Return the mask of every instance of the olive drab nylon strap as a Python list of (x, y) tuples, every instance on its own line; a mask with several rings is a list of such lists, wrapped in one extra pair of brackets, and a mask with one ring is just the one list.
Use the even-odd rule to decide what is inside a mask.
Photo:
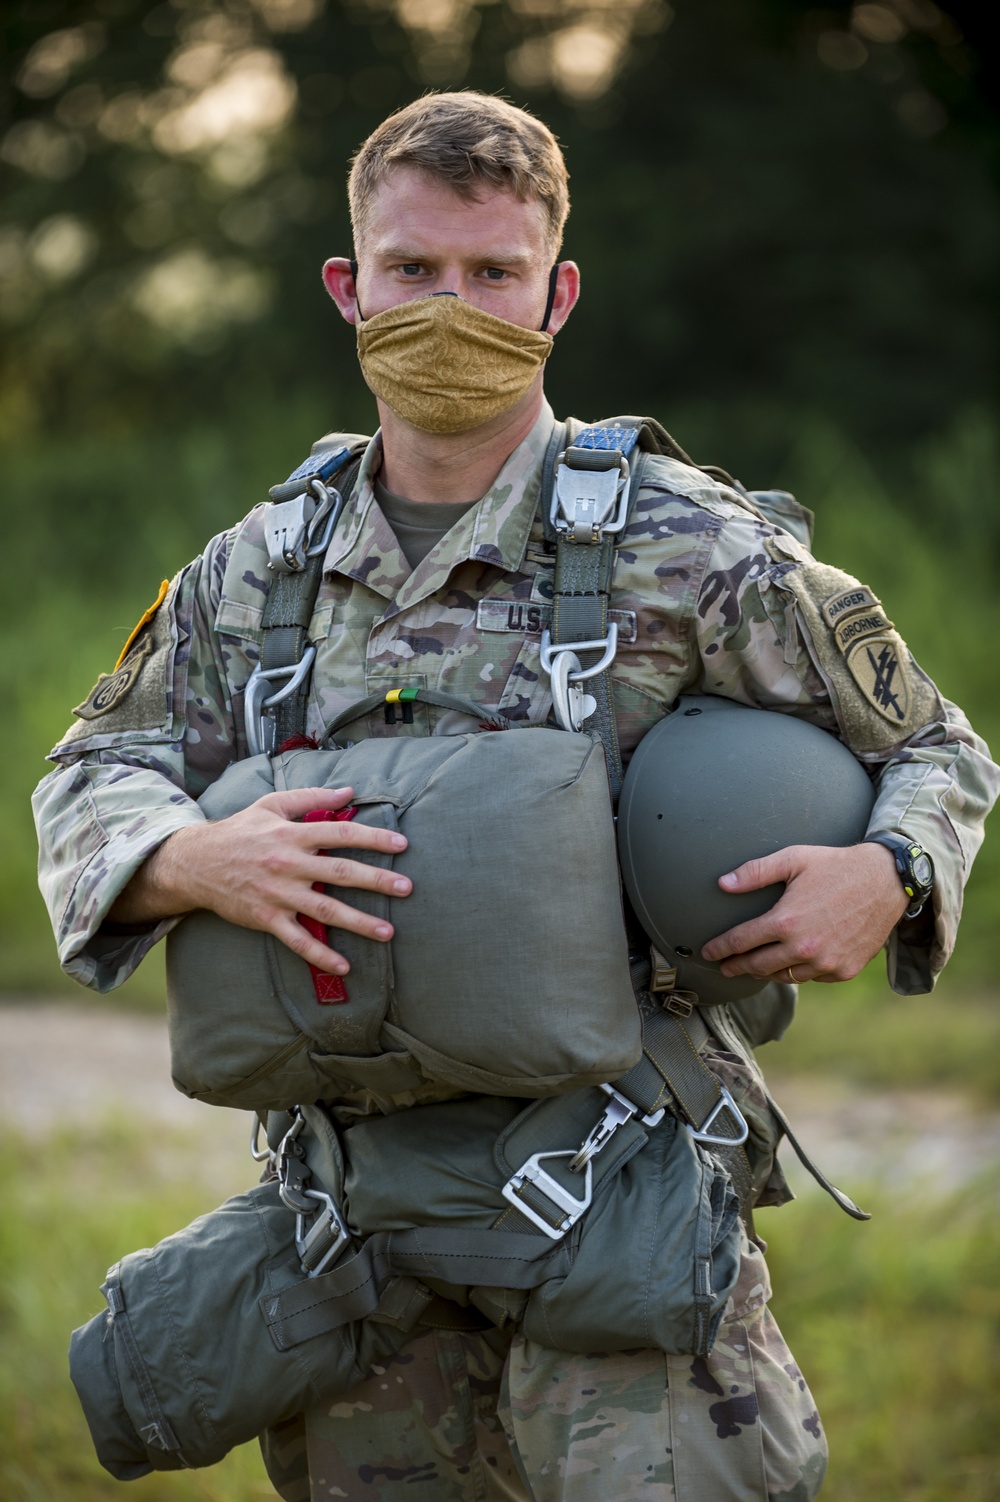
[[(639, 476), (629, 469), (629, 460), (639, 437), (639, 428), (616, 421), (584, 428), (558, 456), (551, 446), (543, 469), (542, 494), (548, 536), (555, 539), (556, 555), (552, 626), (542, 639), (542, 665), (551, 675), (555, 717), (562, 728), (596, 731), (604, 745), (612, 798), (617, 800), (623, 773), (614, 707), (611, 668), (616, 648), (617, 627), (609, 625), (609, 609), (616, 548), (625, 526), (631, 502), (637, 492)], [(556, 443), (565, 437), (565, 427), (553, 435)]]
[[(272, 752), (292, 737), (304, 734), (314, 648), (308, 639), (309, 625), (323, 573), (324, 557), (346, 496), (350, 495), (361, 460), (356, 448), (320, 450), (299, 466), (284, 484), (272, 488), (264, 522), (272, 580), (261, 619), (262, 641), (259, 665), (247, 685), (245, 700), (246, 735), (249, 753)], [(340, 491), (328, 483), (340, 479)]]

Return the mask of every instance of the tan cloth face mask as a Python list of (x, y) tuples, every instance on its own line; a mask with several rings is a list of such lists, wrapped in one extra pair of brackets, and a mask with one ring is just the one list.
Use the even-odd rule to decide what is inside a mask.
[(413, 426), (430, 433), (448, 433), (472, 430), (508, 410), (525, 394), (551, 351), (553, 339), (549, 334), (520, 327), (481, 310), (456, 295), (430, 295), (392, 307), (359, 324), (357, 337), (359, 359), (365, 380), (374, 393)]

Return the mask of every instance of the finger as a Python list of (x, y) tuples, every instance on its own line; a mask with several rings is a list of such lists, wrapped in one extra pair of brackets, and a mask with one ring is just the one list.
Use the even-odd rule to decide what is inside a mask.
[(317, 920), (328, 928), (335, 928), (355, 933), (363, 937), (381, 942), (389, 941), (394, 935), (394, 927), (382, 917), (363, 912), (338, 899), (310, 891), (302, 897), (299, 910), (306, 916)]
[(814, 978), (813, 968), (806, 960), (797, 960), (792, 953), (778, 945), (771, 944), (742, 953), (727, 960), (720, 967), (723, 975), (730, 978), (744, 975), (759, 978), (762, 982), (771, 981), (790, 983), (790, 968), (794, 971), (794, 983), (799, 984)]
[(716, 961), (757, 949), (764, 945), (781, 941), (784, 937), (781, 917), (776, 915), (776, 906), (763, 915), (739, 925), (712, 939), (703, 946), (701, 953), (703, 959)]
[(380, 867), (338, 856), (317, 856), (305, 859), (301, 869), (302, 876), (312, 882), (319, 882), (326, 886), (351, 887), (380, 893), (391, 896), (407, 896), (412, 890), (412, 881), (402, 874)]
[(388, 854), (397, 854), (407, 847), (407, 838), (396, 831), (351, 820), (339, 822), (320, 821), (298, 824), (295, 828), (297, 844), (306, 848), (317, 849), (334, 849), (338, 847), (365, 849)]
[(345, 976), (350, 970), (349, 962), (335, 950), (316, 939), (291, 915), (278, 914), (268, 930), (294, 953), (314, 967), (325, 972)]
[(319, 809), (337, 810), (346, 806), (353, 795), (353, 787), (344, 787), (331, 789), (317, 787), (292, 790), (267, 794), (257, 801), (257, 805), (270, 810), (289, 820), (300, 820), (304, 814)]
[(788, 882), (797, 868), (796, 852), (798, 847), (793, 846), (784, 848), (768, 856), (749, 860), (733, 870), (719, 877), (718, 884), (724, 890), (730, 892), (749, 892), (779, 882)]

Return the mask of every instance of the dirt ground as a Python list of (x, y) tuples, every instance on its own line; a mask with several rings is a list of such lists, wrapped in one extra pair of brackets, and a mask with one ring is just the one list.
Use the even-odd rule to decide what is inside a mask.
[[(55, 1002), (10, 1000), (0, 1005), (0, 1093), (7, 1121), (31, 1136), (100, 1119), (103, 1115), (136, 1113), (147, 1123), (163, 1125), (164, 1137), (198, 1145), (198, 1152), (181, 1154), (190, 1169), (195, 1158), (199, 1175), (228, 1192), (247, 1187), (257, 1175), (248, 1153), (249, 1116), (187, 1100), (171, 1086), (167, 1032), (163, 1019), (97, 1007)], [(961, 1095), (931, 1091), (879, 1091), (832, 1079), (775, 1077), (771, 1085), (802, 1143), (831, 1177), (845, 1185), (872, 1184), (901, 1194), (948, 1191), (1000, 1162), (1000, 1112), (976, 1112)], [(797, 1192), (808, 1192), (812, 1186), (786, 1145), (781, 1158)]]

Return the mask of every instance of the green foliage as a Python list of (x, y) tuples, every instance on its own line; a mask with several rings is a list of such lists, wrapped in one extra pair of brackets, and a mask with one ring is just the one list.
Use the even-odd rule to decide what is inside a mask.
[(233, 403), (234, 394), (354, 380), (352, 349), (318, 282), (319, 263), (350, 246), (343, 182), (347, 158), (384, 115), (431, 85), (503, 91), (548, 119), (565, 145), (575, 192), (566, 250), (583, 263), (585, 297), (560, 341), (567, 355), (553, 381), (558, 406), (574, 410), (673, 410), (693, 398), (725, 411), (731, 463), (774, 468), (793, 424), (819, 410), (881, 450), (948, 427), (956, 414), (994, 395), (999, 212), (992, 178), (998, 136), (975, 51), (940, 7), (911, 3), (867, 14), (843, 2), (819, 10), (789, 0), (638, 0), (588, 7), (562, 0), (457, 0), (445, 7), (404, 5), (401, 0), (223, 0), (151, 7), (148, 0), (53, 0), (4, 6), (0, 35), (14, 82), (0, 97), (0, 169), (8, 188), (0, 218), (0, 435), (61, 421), (110, 433)]
[(888, 1089), (929, 1087), (951, 1090), (984, 1103), (1000, 1103), (1000, 1018), (994, 997), (970, 995), (964, 985), (947, 971), (932, 996), (902, 998), (890, 992), (885, 982), (884, 959), (879, 955), (857, 981), (837, 987), (813, 985), (802, 988), (796, 1021), (781, 1041), (761, 1049), (760, 1060), (768, 1074), (825, 1076)]

